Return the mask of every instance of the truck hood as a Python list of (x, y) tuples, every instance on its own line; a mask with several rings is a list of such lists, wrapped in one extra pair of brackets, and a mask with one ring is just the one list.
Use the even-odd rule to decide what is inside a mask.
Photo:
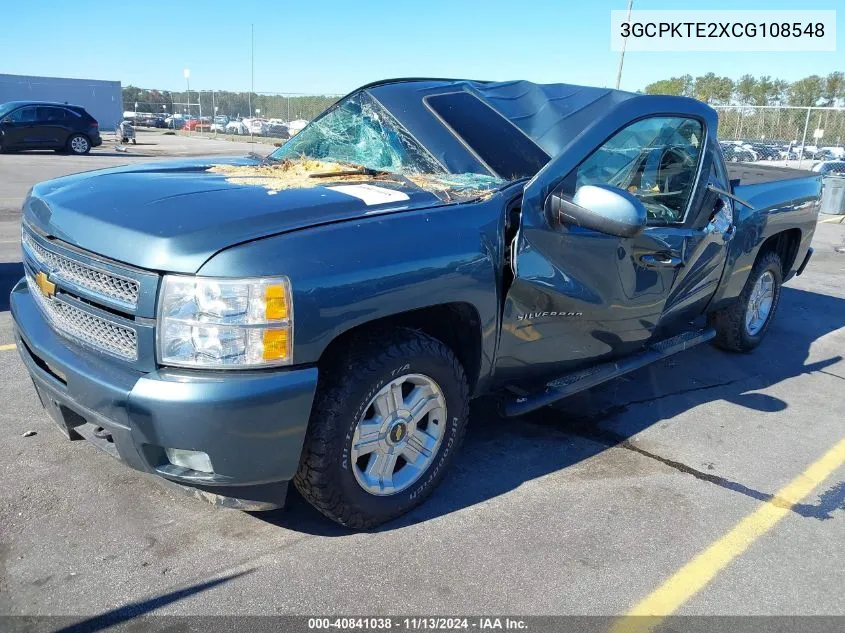
[(81, 173), (41, 183), (34, 187), (24, 206), (25, 219), (45, 233), (85, 250), (140, 268), (171, 272), (194, 273), (216, 252), (239, 243), (320, 224), (366, 217), (370, 215), (431, 206), (441, 202), (435, 195), (408, 183), (384, 182), (360, 183), (327, 182), (321, 186), (273, 191), (257, 184), (247, 184), (207, 170), (214, 165), (258, 166), (261, 160), (250, 158), (209, 158), (140, 164)]

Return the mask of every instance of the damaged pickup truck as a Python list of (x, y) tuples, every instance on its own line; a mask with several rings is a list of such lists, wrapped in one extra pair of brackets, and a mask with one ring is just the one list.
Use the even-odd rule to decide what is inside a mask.
[(501, 395), (504, 414), (514, 417), (706, 341), (735, 352), (753, 350), (768, 333), (784, 282), (807, 266), (819, 205), (821, 178), (803, 171), (751, 166), (728, 172), (717, 141), (717, 114), (703, 103), (687, 98), (641, 95), (588, 87), (409, 78), (368, 85), (343, 98), (267, 158), (177, 160), (88, 172), (37, 184), (23, 205), (22, 247), (26, 275), (10, 294), (18, 348), (43, 404), (66, 437), (87, 439), (136, 469), (155, 474), (221, 504), (253, 510), (282, 506), (290, 480), (321, 513), (349, 527), (369, 528), (408, 511), (430, 495), (454, 462), (466, 427), (470, 398), (495, 391)]

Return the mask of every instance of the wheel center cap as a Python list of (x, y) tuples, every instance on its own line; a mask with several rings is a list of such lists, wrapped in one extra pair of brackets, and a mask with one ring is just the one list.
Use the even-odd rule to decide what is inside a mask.
[(395, 445), (401, 442), (408, 434), (408, 427), (406, 422), (399, 420), (389, 429), (387, 436), (389, 443)]

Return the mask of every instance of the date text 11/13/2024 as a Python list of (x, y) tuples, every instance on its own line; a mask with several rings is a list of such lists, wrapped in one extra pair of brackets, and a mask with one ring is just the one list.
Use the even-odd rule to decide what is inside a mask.
[(482, 630), (525, 630), (527, 625), (524, 620), (516, 618), (482, 617), (471, 618), (461, 617), (411, 617), (394, 618), (388, 617), (352, 617), (330, 618), (308, 618), (308, 630), (352, 629), (395, 630), (469, 630), (473, 629)]

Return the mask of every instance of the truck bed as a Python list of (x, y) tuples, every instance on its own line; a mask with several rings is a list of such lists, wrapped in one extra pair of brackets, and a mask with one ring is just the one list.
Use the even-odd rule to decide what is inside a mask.
[(731, 180), (739, 179), (741, 185), (746, 185), (759, 184), (796, 179), (817, 175), (813, 172), (808, 170), (760, 164), (734, 163), (726, 163), (728, 173)]

